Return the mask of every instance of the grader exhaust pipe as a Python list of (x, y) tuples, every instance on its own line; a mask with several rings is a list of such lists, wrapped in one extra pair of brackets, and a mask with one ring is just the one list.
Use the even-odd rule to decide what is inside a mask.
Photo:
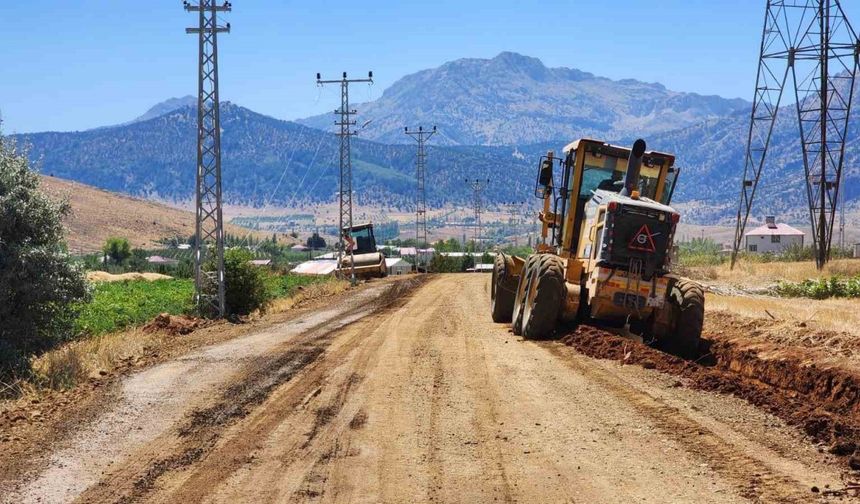
[(646, 149), (646, 142), (642, 139), (637, 139), (634, 143), (628, 159), (627, 169), (624, 180), (624, 187), (620, 194), (624, 196), (631, 196), (634, 191), (638, 190), (639, 178), (642, 162), (642, 157)]

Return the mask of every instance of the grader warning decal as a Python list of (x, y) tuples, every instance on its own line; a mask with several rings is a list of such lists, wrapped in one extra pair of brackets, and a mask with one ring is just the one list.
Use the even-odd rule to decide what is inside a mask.
[(633, 237), (628, 246), (630, 250), (652, 253), (656, 252), (656, 246), (653, 238), (654, 234), (650, 230), (647, 224), (644, 224)]

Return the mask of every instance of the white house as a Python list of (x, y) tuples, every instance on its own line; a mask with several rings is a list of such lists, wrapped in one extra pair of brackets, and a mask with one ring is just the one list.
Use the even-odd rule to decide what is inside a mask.
[(386, 265), (389, 275), (400, 275), (410, 273), (412, 270), (412, 264), (409, 263), (401, 258), (385, 258)]
[(791, 246), (803, 246), (804, 240), (804, 233), (801, 231), (786, 224), (775, 222), (775, 217), (769, 216), (766, 219), (766, 224), (745, 233), (745, 251), (753, 253), (779, 253), (784, 251)]

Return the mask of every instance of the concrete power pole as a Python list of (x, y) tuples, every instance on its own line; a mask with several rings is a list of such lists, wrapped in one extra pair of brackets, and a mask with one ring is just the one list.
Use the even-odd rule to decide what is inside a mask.
[(472, 182), (466, 179), (466, 183), (470, 185), (474, 193), (473, 199), (473, 203), (475, 223), (475, 241), (476, 253), (481, 245), (481, 215), (482, 211), (481, 200), (481, 192), (489, 183), (489, 179), (483, 180), (476, 179)]
[[(198, 34), (198, 106), (195, 243), (194, 247), (196, 304), (201, 315), (223, 317), (226, 313), (224, 259), (224, 238), (222, 205), (220, 121), (217, 33), (230, 33), (230, 23), (219, 27), (217, 18), (218, 12), (230, 12), (232, 7), (229, 1), (217, 6), (214, 0), (200, 0), (197, 5), (184, 1), (185, 11), (199, 13), (198, 27), (185, 29), (187, 34)], [(215, 268), (206, 270), (207, 263), (212, 260)]]
[[(359, 79), (348, 79), (345, 71), (342, 75), (342, 79), (336, 80), (321, 80), (321, 74), (317, 73), (317, 85), (322, 86), (326, 84), (341, 84), (341, 107), (333, 112), (340, 117), (334, 124), (339, 126), (340, 148), (339, 217), (338, 267), (339, 271), (344, 251), (344, 228), (348, 228), (350, 233), (353, 226), (352, 213), (352, 187), (350, 137), (358, 133), (351, 128), (357, 123), (350, 118), (358, 113), (349, 107), (349, 84), (362, 82), (373, 83), (373, 74), (371, 70), (367, 78)], [(353, 286), (356, 282), (353, 249), (350, 249), (351, 264), (350, 277)]]
[[(436, 133), (436, 125), (429, 131), (424, 131), (423, 126), (419, 126), (418, 131), (409, 131), (408, 127), (404, 127), (404, 132), (416, 140), (418, 144), (418, 151), (416, 157), (416, 172), (417, 184), (416, 207), (416, 239), (417, 247), (420, 248), (423, 242), (425, 249), (428, 245), (427, 239), (426, 216), (426, 194), (425, 187), (426, 159), (425, 142)], [(421, 255), (416, 253), (417, 264), (421, 264)]]

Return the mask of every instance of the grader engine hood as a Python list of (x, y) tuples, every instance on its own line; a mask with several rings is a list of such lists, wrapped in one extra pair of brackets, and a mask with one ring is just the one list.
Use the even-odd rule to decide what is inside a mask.
[(598, 256), (601, 264), (629, 270), (640, 270), (643, 277), (648, 280), (656, 273), (667, 270), (677, 218), (677, 214), (670, 207), (648, 200), (634, 200), (613, 193), (606, 205), (604, 228)]

